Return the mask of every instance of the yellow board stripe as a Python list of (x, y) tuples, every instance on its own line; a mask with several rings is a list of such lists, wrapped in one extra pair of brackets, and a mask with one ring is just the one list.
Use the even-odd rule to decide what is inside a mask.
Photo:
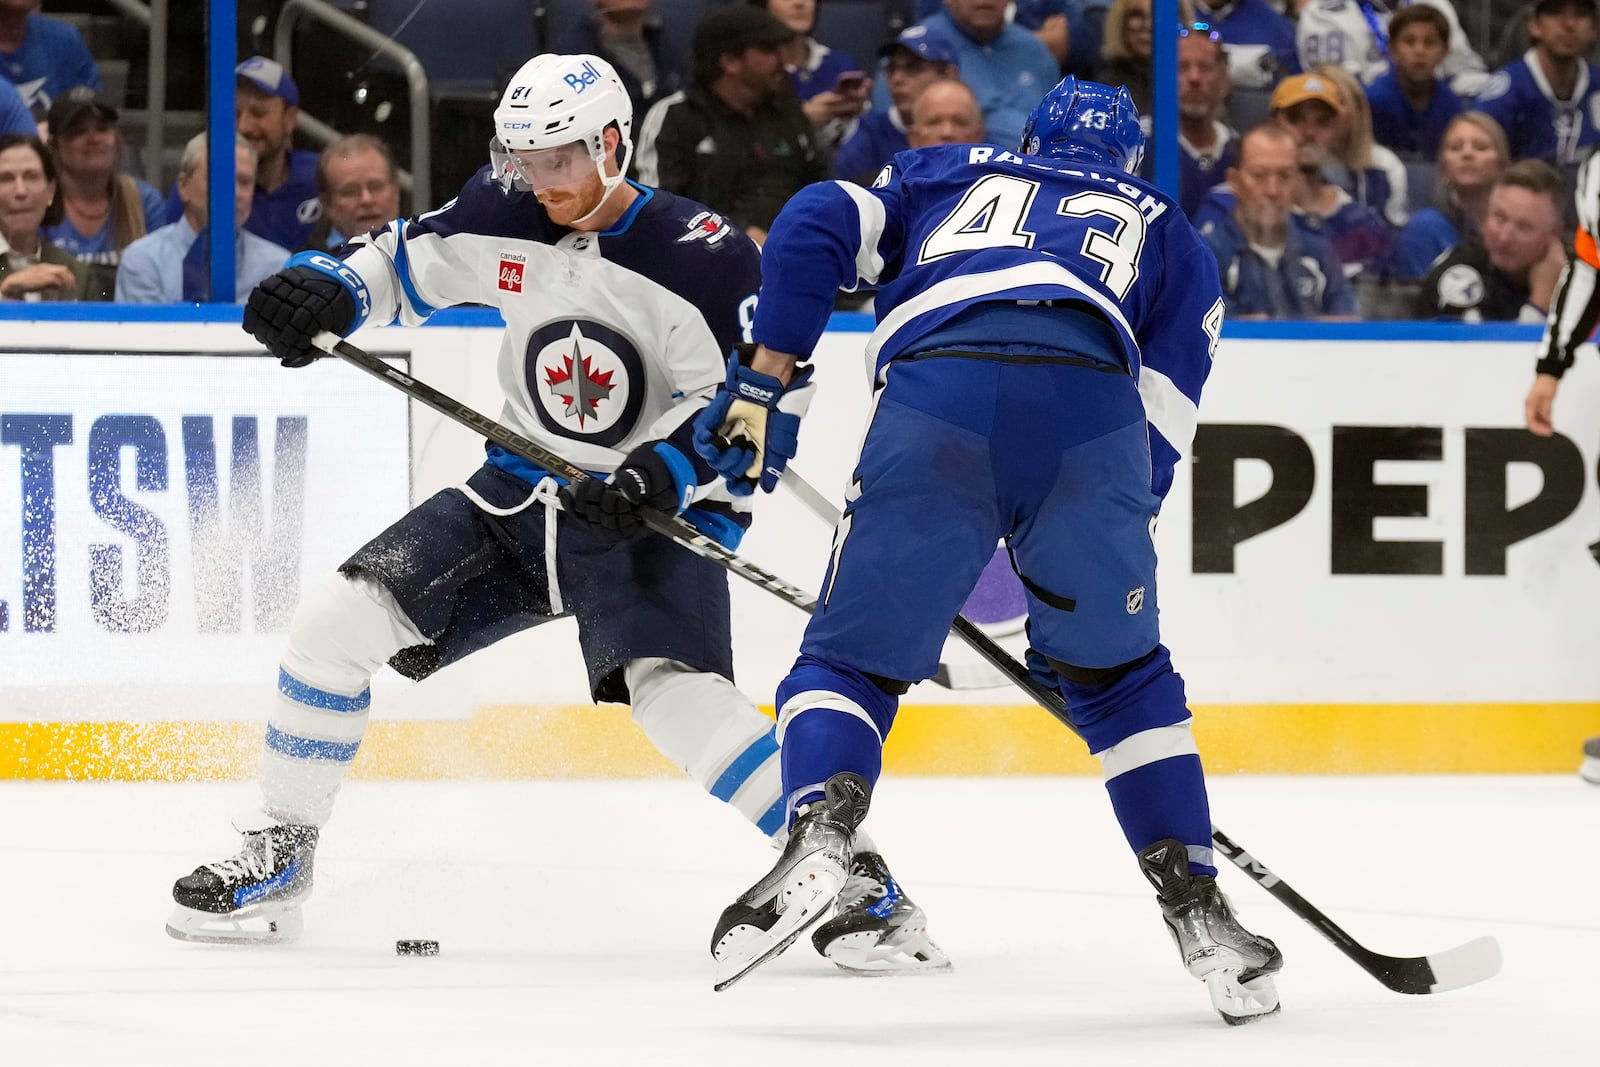
[[(1196, 705), (1194, 730), (1211, 773), (1364, 774), (1395, 773), (1565, 773), (1576, 768), (1583, 739), (1600, 734), (1600, 703), (1563, 704), (1377, 705)], [(649, 743), (620, 706), (481, 706), (469, 721), (373, 721), (353, 768), (354, 776), (381, 779), (656, 777), (679, 773)], [(202, 722), (0, 723), (0, 779), (171, 781), (250, 777), (254, 772), (264, 729), (258, 724)], [(1098, 764), (1070, 733), (1034, 706), (932, 705), (902, 707), (885, 752), (885, 770), (894, 774), (951, 776), (1099, 774)]]

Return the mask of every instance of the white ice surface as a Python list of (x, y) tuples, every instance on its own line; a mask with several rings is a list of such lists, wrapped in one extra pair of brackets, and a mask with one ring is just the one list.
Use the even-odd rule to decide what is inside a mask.
[[(1505, 972), (1485, 984), (1437, 996), (1405, 997), (1387, 991), (1236, 870), (1223, 879), (1246, 925), (1277, 939), (1285, 954), (1282, 1015), (1244, 1028), (1227, 1028), (1210, 1011), (1203, 987), (1183, 973), (1096, 781), (1084, 779), (885, 780), (868, 826), (957, 966), (952, 975), (864, 980), (839, 974), (802, 942), (725, 993), (713, 994), (708, 940), (719, 910), (769, 867), (773, 854), (730, 812), (683, 781), (349, 784), (323, 840), (304, 940), (291, 948), (237, 949), (180, 944), (162, 932), (173, 878), (235, 850), (228, 817), (254, 801), (252, 785), (0, 784), (0, 1065), (27, 1065), (617, 1064), (804, 1065), (960, 1064), (1530, 1065), (1596, 1063), (1600, 973), (1600, 791), (1570, 776), (1419, 778), (1216, 778), (1212, 784), (1216, 823), (1364, 944), (1392, 955), (1424, 954), (1492, 933), (1505, 949)], [(439, 958), (396, 958), (396, 938), (440, 939)]]

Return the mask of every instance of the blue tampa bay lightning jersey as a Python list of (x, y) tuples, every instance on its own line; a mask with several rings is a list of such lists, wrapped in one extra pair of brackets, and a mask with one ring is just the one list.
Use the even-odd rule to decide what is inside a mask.
[(355, 240), (344, 260), (365, 283), (370, 301), (369, 322), (420, 325), (439, 307), (462, 304), (497, 306), (505, 321), (497, 374), (505, 402), (502, 423), (590, 471), (611, 472), (632, 448), (652, 440), (669, 439), (694, 463), (699, 481), (694, 500), (730, 503), (723, 480), (699, 460), (690, 440), (692, 419), (724, 380), (727, 352), (747, 337), (761, 280), (760, 251), (742, 231), (695, 201), (641, 186), (628, 212), (611, 229), (595, 234), (553, 225), (532, 192), (505, 190), (487, 166), (446, 206), (410, 221), (400, 220)]
[(869, 190), (838, 181), (808, 185), (785, 206), (772, 231), (763, 264), (764, 287), (753, 330), (753, 339), (779, 352), (811, 353), (826, 324), (836, 288), (877, 287), (877, 327), (866, 345), (879, 378), (892, 360), (924, 350), (945, 324), (988, 303), (1042, 302), (1079, 307), (1109, 322), (1129, 372), (1136, 378), (1151, 427), (1155, 490), (1164, 495), (1173, 465), (1193, 439), (1199, 398), (1225, 314), (1215, 260), (1175, 202), (1136, 177), (1066, 161), (1016, 155), (989, 145), (941, 145), (899, 153)]
[(1539, 158), (1558, 166), (1576, 165), (1585, 156), (1587, 147), (1600, 140), (1600, 68), (1580, 61), (1576, 84), (1569, 100), (1558, 100), (1532, 48), (1520, 57), (1494, 73), (1482, 87), (1474, 106), (1499, 121), (1508, 136), (1512, 159)]

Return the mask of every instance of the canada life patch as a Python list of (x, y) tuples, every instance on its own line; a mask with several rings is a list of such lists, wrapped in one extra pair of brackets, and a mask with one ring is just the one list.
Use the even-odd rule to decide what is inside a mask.
[(497, 289), (522, 294), (526, 257), (514, 253), (502, 252), (499, 260)]

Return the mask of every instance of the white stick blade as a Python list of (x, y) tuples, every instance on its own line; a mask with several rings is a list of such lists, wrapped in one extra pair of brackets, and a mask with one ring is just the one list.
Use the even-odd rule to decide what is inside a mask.
[(1487, 980), (1500, 972), (1503, 961), (1500, 945), (1494, 937), (1481, 937), (1472, 941), (1437, 954), (1430, 954), (1427, 958), (1435, 978), (1431, 991), (1437, 993), (1457, 989)]

